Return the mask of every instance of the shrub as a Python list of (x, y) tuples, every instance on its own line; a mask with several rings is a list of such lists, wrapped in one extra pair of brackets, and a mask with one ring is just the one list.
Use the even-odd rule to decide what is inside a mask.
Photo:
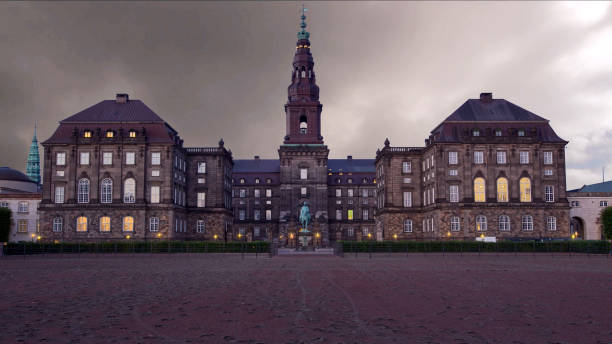
[(12, 212), (9, 208), (5, 208), (3, 207), (1, 208), (0, 209), (0, 242), (8, 242), (11, 227), (12, 219)]
[(606, 207), (601, 213), (601, 218), (603, 233), (606, 239), (611, 240), (612, 240), (612, 207)]

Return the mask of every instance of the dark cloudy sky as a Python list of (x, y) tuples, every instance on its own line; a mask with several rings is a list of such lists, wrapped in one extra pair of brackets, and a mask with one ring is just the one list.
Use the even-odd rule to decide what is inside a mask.
[[(489, 91), (549, 119), (559, 135), (570, 142), (567, 148), (568, 188), (601, 181), (601, 167), (607, 165), (607, 176), (612, 174), (612, 7), (610, 2), (343, 2), (306, 2), (315, 68), (323, 105), (323, 135), (333, 157), (372, 157), (387, 136), (397, 146), (422, 145), (430, 130), (468, 98), (476, 98), (481, 91)], [(210, 146), (223, 137), (236, 158), (275, 157), (284, 134), (284, 110), (301, 2), (89, 2), (1, 2), (0, 7), (0, 141), (0, 164), (24, 169), (34, 121), (38, 120), (40, 141), (50, 137), (58, 121), (119, 92), (129, 93), (131, 98), (141, 99), (179, 131), (187, 146)]]

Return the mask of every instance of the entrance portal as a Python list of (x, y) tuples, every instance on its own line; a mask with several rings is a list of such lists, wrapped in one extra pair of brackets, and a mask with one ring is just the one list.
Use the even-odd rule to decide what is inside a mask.
[(300, 229), (298, 232), (298, 245), (297, 249), (300, 250), (314, 250), (314, 245), (313, 236), (312, 232), (309, 231), (305, 229)]

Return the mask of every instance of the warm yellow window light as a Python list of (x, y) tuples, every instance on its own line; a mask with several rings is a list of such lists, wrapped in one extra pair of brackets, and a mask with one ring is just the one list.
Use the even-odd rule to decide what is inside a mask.
[(81, 216), (77, 218), (77, 232), (83, 232), (87, 231), (87, 218), (83, 216)]
[(529, 178), (525, 177), (524, 177), (519, 180), (520, 189), (520, 201), (523, 202), (531, 202), (531, 183)]
[(84, 133), (84, 137), (87, 138), (91, 138), (92, 133), (90, 132), (92, 131), (85, 131)]
[(109, 131), (106, 132), (106, 137), (109, 138), (113, 138), (114, 136), (114, 132), (109, 130)]
[(348, 210), (348, 220), (353, 220), (353, 210)]
[(129, 133), (129, 137), (131, 138), (135, 138), (136, 136), (136, 132), (134, 131), (130, 131)]
[(486, 201), (485, 188), (485, 182), (484, 178), (480, 177), (478, 177), (474, 179), (474, 201), (477, 202), (484, 202)]
[(500, 202), (508, 202), (508, 180), (502, 177), (497, 179), (497, 201)]
[(100, 218), (100, 231), (103, 232), (109, 232), (110, 230), (110, 217), (105, 216)]
[(128, 232), (132, 232), (134, 228), (134, 218), (130, 216), (126, 216), (123, 220), (123, 231)]

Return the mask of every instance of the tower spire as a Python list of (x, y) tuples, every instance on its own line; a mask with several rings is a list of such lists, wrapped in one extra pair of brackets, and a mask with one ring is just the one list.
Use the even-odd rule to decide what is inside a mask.
[(302, 10), (301, 21), (300, 25), (301, 31), (297, 33), (298, 40), (303, 39), (304, 39), (308, 40), (310, 34), (304, 29), (308, 26), (307, 25), (305, 21), (306, 18), (305, 13), (308, 9), (303, 6), (305, 5), (302, 5)]
[(26, 168), (26, 174), (30, 179), (40, 185), (41, 180), (40, 173), (40, 159), (38, 146), (37, 133), (36, 134), (37, 128), (37, 124), (35, 120), (33, 137), (32, 140), (28, 156)]

